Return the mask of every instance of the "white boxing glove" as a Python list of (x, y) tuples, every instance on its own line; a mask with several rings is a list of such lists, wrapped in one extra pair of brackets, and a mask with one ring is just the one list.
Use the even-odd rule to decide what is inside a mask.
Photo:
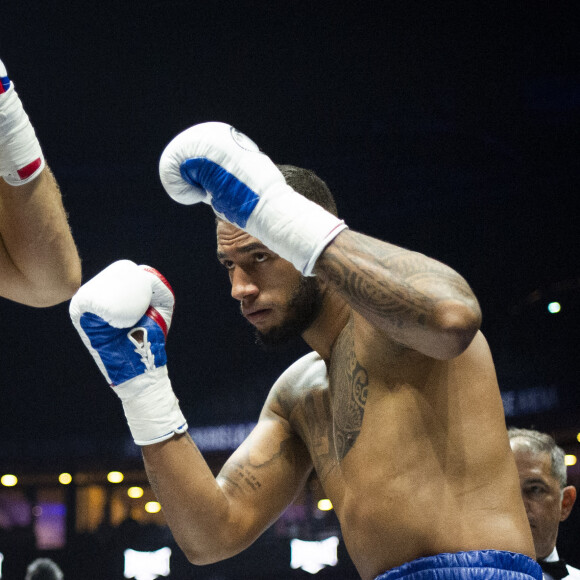
[(325, 248), (346, 226), (344, 222), (292, 189), (274, 163), (247, 137), (229, 125), (217, 122), (209, 122), (196, 125), (181, 133), (171, 141), (162, 154), (159, 168), (161, 181), (168, 194), (179, 203), (192, 204), (203, 202), (211, 204), (218, 216), (241, 228), (258, 239), (270, 249), (289, 261), (305, 276), (312, 275), (316, 261)]
[(69, 311), (74, 325), (107, 381), (121, 399), (129, 427), (136, 444), (147, 445), (162, 441), (187, 430), (187, 423), (181, 411), (168, 376), (166, 364), (165, 339), (170, 326), (174, 307), (174, 295), (169, 283), (159, 272), (147, 266), (139, 266), (129, 260), (120, 260), (110, 265), (81, 287), (71, 300)]
[(27, 183), (39, 175), (45, 165), (45, 160), (34, 130), (10, 79), (8, 78), (5, 66), (0, 59), (0, 174), (8, 184), (17, 186)]

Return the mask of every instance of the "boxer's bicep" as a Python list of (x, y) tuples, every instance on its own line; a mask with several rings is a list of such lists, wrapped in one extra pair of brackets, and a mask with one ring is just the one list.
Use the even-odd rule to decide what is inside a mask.
[(189, 560), (196, 565), (209, 564), (232, 557), (251, 545), (282, 512), (301, 489), (311, 470), (311, 464), (305, 451), (275, 420), (261, 418), (258, 424), (246, 440), (226, 463), (216, 478), (197, 447), (188, 434), (177, 436), (158, 444), (142, 447), (148, 478), (162, 506), (164, 514), (175, 539)]
[(267, 527), (273, 523), (294, 499), (303, 486), (312, 468), (312, 463), (304, 444), (289, 428), (286, 420), (273, 413), (263, 414), (258, 423), (249, 436), (225, 464), (218, 477), (218, 481), (229, 501), (233, 526), (244, 536), (242, 541), (246, 546), (251, 544)]

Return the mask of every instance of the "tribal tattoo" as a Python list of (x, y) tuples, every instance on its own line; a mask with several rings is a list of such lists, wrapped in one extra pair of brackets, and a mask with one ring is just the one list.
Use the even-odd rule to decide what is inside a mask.
[(368, 373), (355, 356), (352, 324), (348, 324), (343, 331), (337, 343), (333, 353), (330, 376), (330, 383), (332, 395), (334, 443), (338, 461), (341, 461), (355, 444), (361, 429), (368, 393)]
[[(353, 306), (360, 307), (361, 311), (371, 311), (388, 320), (395, 326), (400, 327), (405, 325), (405, 320), (413, 319), (420, 325), (424, 325), (427, 314), (433, 310), (436, 302), (434, 297), (421, 289), (431, 287), (441, 290), (446, 287), (448, 296), (442, 296), (439, 300), (450, 298), (463, 301), (472, 306), (473, 295), (466, 281), (452, 269), (444, 264), (418, 253), (400, 248), (358, 233), (355, 241), (349, 241), (348, 246), (342, 250), (338, 244), (334, 245), (321, 256), (317, 267), (341, 292), (348, 296)], [(385, 276), (385, 272), (397, 273), (390, 277)]]

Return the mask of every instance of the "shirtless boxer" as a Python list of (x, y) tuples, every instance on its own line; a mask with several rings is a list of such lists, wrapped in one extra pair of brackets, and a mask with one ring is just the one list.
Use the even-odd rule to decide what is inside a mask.
[(518, 477), (506, 430), (502, 404), (489, 347), (479, 330), (481, 312), (477, 301), (465, 280), (450, 268), (430, 258), (349, 230), (333, 213), (334, 204), (326, 185), (310, 172), (286, 166), (276, 167), (248, 138), (222, 123), (204, 123), (179, 134), (166, 148), (160, 162), (161, 179), (168, 193), (180, 203), (210, 202), (217, 215), (217, 256), (229, 273), (232, 295), (265, 343), (282, 339), (288, 329), (300, 333), (313, 351), (296, 362), (274, 383), (255, 428), (215, 478), (191, 438), (167, 374), (164, 339), (171, 320), (173, 297), (168, 284), (157, 272), (127, 261), (116, 262), (82, 287), (70, 304), (73, 322), (109, 383), (120, 396), (133, 437), (142, 449), (147, 472), (174, 536), (191, 562), (206, 565), (240, 553), (274, 522), (298, 494), (314, 468), (335, 509), (349, 553), (363, 580), (409, 577), (542, 579), (519, 489)]
[(79, 256), (69, 228), (58, 185), (46, 164), (34, 130), (2, 62), (0, 60), (0, 177), (0, 232), (0, 295), (11, 300), (36, 307), (51, 306), (69, 299), (81, 285), (81, 268)]

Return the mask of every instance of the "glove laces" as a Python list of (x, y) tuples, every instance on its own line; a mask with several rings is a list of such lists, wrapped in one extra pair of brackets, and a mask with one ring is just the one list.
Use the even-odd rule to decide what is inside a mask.
[[(137, 327), (130, 330), (127, 334), (128, 338), (135, 346), (134, 352), (141, 357), (141, 362), (145, 365), (146, 371), (150, 371), (156, 368), (155, 363), (154, 356), (151, 350), (151, 343), (146, 339), (148, 338), (147, 329), (142, 327)], [(142, 332), (142, 337), (140, 341), (132, 335)]]

